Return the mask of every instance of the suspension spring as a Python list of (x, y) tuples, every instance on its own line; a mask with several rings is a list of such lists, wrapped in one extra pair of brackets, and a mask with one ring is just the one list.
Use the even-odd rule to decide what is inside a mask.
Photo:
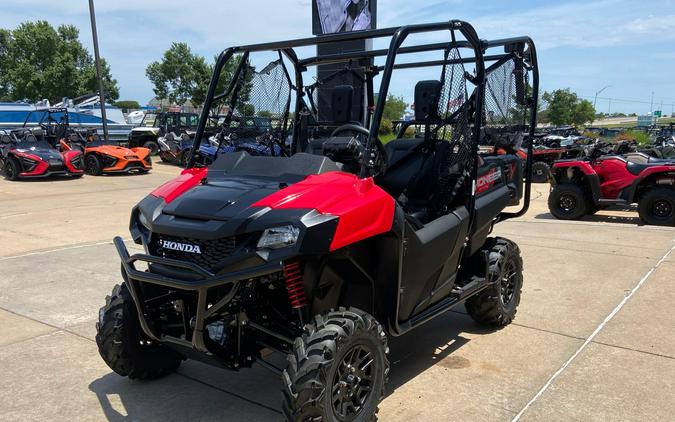
[(292, 261), (284, 264), (283, 271), (286, 287), (291, 305), (294, 310), (306, 306), (307, 302), (304, 287), (300, 265), (300, 263), (296, 261)]

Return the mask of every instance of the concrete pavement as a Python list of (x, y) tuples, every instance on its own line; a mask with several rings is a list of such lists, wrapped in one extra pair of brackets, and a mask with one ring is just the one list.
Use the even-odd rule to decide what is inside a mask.
[[(496, 332), (483, 329), (458, 309), (403, 337), (391, 339), (392, 370), (388, 396), (379, 407), (381, 421), (446, 421), (452, 419), (479, 421), (544, 420), (669, 420), (675, 412), (675, 354), (673, 302), (675, 295), (675, 253), (665, 257), (675, 244), (675, 229), (640, 226), (634, 209), (603, 211), (578, 223), (553, 220), (546, 209), (547, 188), (539, 185), (529, 213), (521, 219), (497, 225), (496, 234), (514, 239), (522, 250), (525, 268), (524, 294), (514, 324)], [(110, 240), (115, 235), (128, 236), (129, 209), (157, 185), (178, 173), (178, 168), (158, 164), (150, 175), (126, 177), (87, 177), (77, 180), (12, 183), (0, 180), (0, 417), (0, 421), (85, 421), (280, 420), (280, 378), (260, 368), (234, 373), (186, 361), (175, 375), (153, 382), (135, 382), (115, 375), (100, 359), (93, 338), (98, 309), (114, 284), (119, 282), (119, 262)]]

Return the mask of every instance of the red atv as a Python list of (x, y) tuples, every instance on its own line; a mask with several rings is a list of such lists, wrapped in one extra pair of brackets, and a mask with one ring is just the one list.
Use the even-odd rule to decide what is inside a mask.
[[(567, 152), (565, 149), (555, 148), (535, 148), (533, 151), (532, 178), (532, 183), (544, 183), (548, 181), (551, 173), (551, 168), (556, 160), (558, 160)], [(523, 148), (519, 148), (514, 152), (525, 163), (527, 159), (527, 150)], [(510, 154), (515, 151), (507, 151), (503, 148), (497, 148), (497, 155)]]
[(602, 208), (611, 205), (626, 205), (637, 203), (640, 218), (647, 224), (675, 226), (675, 160), (657, 159), (638, 153), (633, 153), (626, 156), (603, 155), (599, 148), (593, 148), (586, 159), (562, 160), (555, 162), (552, 171), (552, 188), (548, 202), (549, 210), (556, 218), (569, 220), (576, 219), (588, 214), (593, 214)]

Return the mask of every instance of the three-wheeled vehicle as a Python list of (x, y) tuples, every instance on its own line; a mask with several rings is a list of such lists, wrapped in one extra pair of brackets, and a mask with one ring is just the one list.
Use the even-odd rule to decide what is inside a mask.
[[(489, 234), (496, 223), (523, 215), (529, 205), (532, 147), (525, 162), (514, 155), (480, 156), (478, 147), (484, 138), (513, 152), (534, 135), (538, 82), (535, 46), (527, 36), (486, 42), (464, 21), (449, 21), (228, 48), (217, 59), (188, 166), (179, 177), (157, 188), (132, 210), (129, 231), (145, 252), (131, 254), (120, 236), (113, 240), (122, 261), (122, 283), (114, 288), (100, 312), (96, 338), (101, 356), (117, 374), (147, 380), (171, 373), (186, 357), (235, 370), (257, 363), (279, 374), (283, 380), (283, 413), (288, 420), (360, 421), (373, 419), (384, 392), (389, 370), (387, 338), (399, 336), (462, 303), (475, 321), (497, 328), (509, 324), (515, 316), (523, 284), (522, 258), (515, 242)], [(273, 116), (281, 123), (269, 134), (280, 144), (290, 136), (290, 148), (280, 157), (252, 156), (245, 152), (220, 154), (212, 164), (203, 167), (199, 150), (210, 110), (225, 102), (229, 111), (220, 129), (225, 140), (235, 113)], [(382, 143), (377, 139), (387, 96), (398, 77), (406, 73), (429, 78), (408, 86), (397, 85), (415, 99), (415, 120), (425, 123), (424, 136)], [(363, 84), (320, 84), (315, 102), (306, 91), (314, 65), (339, 62), (362, 78)], [(314, 46), (344, 41), (375, 39), (388, 40), (388, 48), (313, 57)], [(267, 359), (270, 351), (287, 355), (287, 367), (278, 367)], [(221, 81), (223, 67), (234, 60), (238, 63), (231, 80)], [(269, 60), (271, 53), (277, 57), (266, 66), (258, 58)], [(435, 34), (441, 42), (427, 42)]]

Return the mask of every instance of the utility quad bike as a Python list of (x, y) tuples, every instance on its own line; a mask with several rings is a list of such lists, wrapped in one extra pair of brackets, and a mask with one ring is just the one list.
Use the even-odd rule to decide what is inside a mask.
[(611, 205), (626, 205), (637, 203), (639, 216), (645, 223), (655, 225), (675, 225), (675, 160), (653, 158), (643, 153), (634, 152), (624, 155), (605, 155), (607, 149), (603, 143), (597, 143), (589, 151), (587, 158), (583, 159), (561, 160), (555, 163), (552, 172), (552, 187), (548, 201), (549, 210), (556, 218), (569, 220), (577, 219)]
[[(551, 168), (556, 160), (559, 160), (568, 151), (558, 148), (536, 147), (533, 149), (532, 182), (537, 183), (544, 183), (548, 182), (551, 172)], [(526, 161), (527, 159), (528, 153), (526, 149), (520, 148), (515, 153), (520, 159)], [(503, 148), (496, 148), (496, 153), (502, 155), (500, 154), (514, 153), (513, 151), (508, 151)]]
[[(259, 363), (283, 378), (283, 413), (288, 420), (360, 421), (372, 419), (384, 394), (389, 370), (387, 338), (403, 334), (463, 303), (472, 319), (497, 328), (512, 322), (520, 299), (523, 278), (520, 251), (513, 241), (489, 235), (494, 224), (526, 213), (530, 198), (531, 146), (525, 164), (516, 155), (479, 156), (478, 146), (484, 136), (515, 148), (525, 139), (531, 139), (536, 123), (538, 76), (535, 46), (528, 37), (485, 42), (466, 22), (450, 21), (230, 48), (218, 56), (188, 167), (180, 176), (156, 189), (133, 209), (129, 226), (133, 238), (146, 252), (131, 255), (120, 236), (113, 240), (122, 261), (123, 284), (116, 286), (100, 311), (96, 339), (102, 359), (119, 375), (147, 380), (171, 373), (186, 357), (233, 370)], [(221, 133), (230, 134), (233, 115), (243, 108), (275, 117), (282, 123), (269, 133), (278, 144), (291, 136), (290, 149), (281, 157), (252, 156), (245, 152), (222, 154), (208, 167), (202, 167), (200, 150), (208, 115), (220, 100), (230, 106)], [(434, 74), (437, 79), (418, 82), (414, 88), (416, 119), (426, 125), (423, 138), (396, 139), (383, 146), (377, 136), (392, 78), (406, 72)], [(321, 84), (320, 102), (306, 102), (307, 68), (326, 62), (342, 63), (363, 76), (364, 86)], [(321, 44), (375, 38), (389, 39), (388, 49), (301, 58), (296, 53)], [(231, 82), (220, 80), (222, 68), (240, 54)], [(428, 33), (442, 37), (442, 42), (400, 45)], [(280, 368), (265, 357), (272, 351), (287, 355), (288, 367)], [(279, 58), (265, 67), (254, 67), (255, 56), (269, 60), (271, 50)], [(352, 109), (357, 90), (365, 101), (363, 110)], [(374, 102), (374, 77), (380, 74), (378, 101)], [(310, 134), (323, 132), (332, 123), (332, 133), (320, 138)], [(523, 206), (511, 213), (504, 209), (522, 202)], [(321, 131), (315, 131), (311, 124), (321, 121)], [(328, 104), (322, 112), (313, 104)], [(439, 60), (427, 61), (434, 52)]]

